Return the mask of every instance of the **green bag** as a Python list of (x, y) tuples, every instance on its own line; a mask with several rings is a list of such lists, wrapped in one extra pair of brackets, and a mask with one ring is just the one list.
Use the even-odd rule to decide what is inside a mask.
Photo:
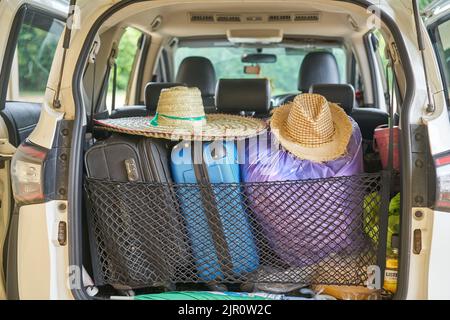
[[(364, 201), (364, 224), (363, 228), (365, 233), (374, 241), (378, 238), (378, 229), (379, 217), (381, 198), (380, 194), (376, 191), (365, 196)], [(399, 234), (400, 210), (400, 204), (401, 198), (399, 192), (397, 195), (392, 198), (389, 204), (388, 228), (388, 232), (387, 249), (390, 250), (391, 248), (391, 239), (393, 234)]]
[(270, 298), (271, 294), (258, 294), (246, 293), (224, 292), (202, 292), (187, 291), (183, 292), (171, 292), (155, 294), (151, 294), (141, 295), (134, 297), (134, 300), (274, 300)]

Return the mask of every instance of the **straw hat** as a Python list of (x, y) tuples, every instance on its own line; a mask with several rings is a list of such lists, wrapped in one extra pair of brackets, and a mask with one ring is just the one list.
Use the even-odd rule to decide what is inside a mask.
[(100, 125), (102, 129), (106, 130), (150, 137), (161, 138), (176, 140), (201, 140), (208, 141), (218, 139), (222, 139), (227, 140), (244, 138), (256, 135), (267, 128), (266, 123), (259, 119), (234, 115), (218, 114), (213, 114), (205, 115), (200, 91), (196, 88), (189, 88), (180, 86), (162, 90), (158, 102), (156, 115), (152, 118), (144, 117), (136, 117), (101, 120), (96, 120), (96, 123)]
[(282, 106), (276, 109), (273, 114), (270, 125), (271, 131), (285, 149), (301, 159), (309, 160), (317, 162), (324, 162), (334, 160), (340, 157), (346, 153), (348, 143), (352, 134), (352, 125), (350, 120), (343, 109), (336, 104), (328, 102), (323, 96), (316, 94), (303, 94), (296, 96), (293, 102)]

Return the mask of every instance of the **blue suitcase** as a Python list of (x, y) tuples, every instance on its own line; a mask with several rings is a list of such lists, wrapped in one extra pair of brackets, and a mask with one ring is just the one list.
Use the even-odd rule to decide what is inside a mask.
[[(194, 148), (190, 142), (182, 142), (174, 147), (172, 152), (171, 163), (172, 178), (178, 184), (192, 184), (179, 187), (177, 191), (181, 209), (185, 219), (198, 274), (203, 281), (211, 281), (223, 279), (230, 279), (254, 271), (259, 265), (259, 258), (252, 231), (242, 199), (241, 191), (239, 185), (213, 185), (216, 184), (227, 183), (231, 184), (240, 182), (240, 171), (237, 161), (237, 149), (234, 141), (220, 142), (193, 142)], [(200, 185), (195, 184), (200, 181)]]

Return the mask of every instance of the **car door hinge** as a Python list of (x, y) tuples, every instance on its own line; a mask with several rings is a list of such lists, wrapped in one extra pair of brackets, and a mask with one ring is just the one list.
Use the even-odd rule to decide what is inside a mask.
[(425, 125), (411, 125), (412, 157), (412, 179), (414, 182), (412, 186), (413, 204), (414, 207), (430, 207), (434, 204), (435, 194), (436, 178), (432, 159), (429, 148), (428, 139), (428, 132)]

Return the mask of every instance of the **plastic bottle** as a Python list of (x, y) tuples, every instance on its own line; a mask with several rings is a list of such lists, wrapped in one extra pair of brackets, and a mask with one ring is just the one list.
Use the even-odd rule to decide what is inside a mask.
[(397, 289), (397, 283), (398, 275), (397, 277), (398, 267), (398, 258), (399, 238), (398, 234), (393, 234), (391, 240), (391, 248), (386, 260), (386, 265), (384, 281), (384, 289), (394, 294)]

